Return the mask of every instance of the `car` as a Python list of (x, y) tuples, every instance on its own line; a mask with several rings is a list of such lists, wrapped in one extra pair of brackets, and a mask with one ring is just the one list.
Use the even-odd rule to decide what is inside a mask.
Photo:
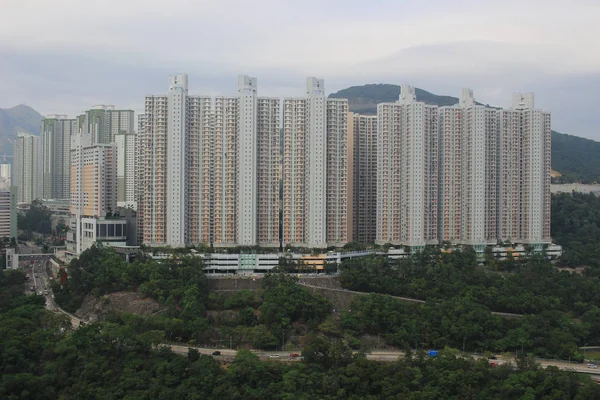
[(300, 356), (300, 354), (296, 353), (290, 353), (289, 356), (291, 358), (295, 358)]
[(30, 288), (30, 292), (31, 290), (32, 292), (35, 290), (34, 286), (31, 286)]
[(214, 356), (220, 356), (221, 354), (221, 352), (219, 351), (215, 351), (211, 354)]
[(269, 358), (276, 359), (280, 358), (280, 355), (278, 354), (271, 354), (269, 357)]
[(489, 356), (488, 359), (493, 360), (497, 360), (497, 357), (495, 356)]
[(597, 369), (597, 365), (592, 363), (590, 363), (587, 365), (588, 367), (589, 368)]

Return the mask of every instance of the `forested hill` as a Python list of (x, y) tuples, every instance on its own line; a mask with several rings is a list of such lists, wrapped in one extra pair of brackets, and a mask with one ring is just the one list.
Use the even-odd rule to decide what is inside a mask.
[[(556, 181), (564, 183), (582, 181), (583, 183), (600, 182), (600, 142), (552, 131), (552, 169), (560, 174)], [(334, 93), (329, 96), (335, 98), (348, 98), (350, 111), (365, 114), (376, 114), (377, 103), (394, 102), (399, 98), (400, 86), (391, 84), (369, 84), (360, 86), (353, 86)], [(457, 104), (459, 99), (452, 96), (437, 95), (415, 87), (417, 100), (430, 104), (440, 106), (447, 106)]]
[(571, 135), (561, 133), (552, 131), (552, 169), (561, 173), (560, 182), (574, 182), (581, 181), (585, 183), (600, 182), (600, 142)]

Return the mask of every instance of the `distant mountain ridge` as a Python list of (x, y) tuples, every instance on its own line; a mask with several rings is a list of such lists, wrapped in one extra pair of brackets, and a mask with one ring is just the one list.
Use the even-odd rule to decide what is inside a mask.
[[(582, 181), (583, 183), (600, 182), (600, 142), (575, 136), (552, 131), (552, 169), (561, 174), (553, 179), (557, 182), (573, 182)], [(398, 101), (401, 86), (390, 84), (368, 84), (360, 86), (353, 86), (334, 93), (328, 96), (334, 98), (344, 98), (348, 99), (350, 111), (365, 114), (376, 115), (378, 103)], [(430, 104), (440, 106), (450, 106), (458, 103), (459, 99), (452, 96), (442, 96), (434, 94), (419, 88), (415, 88), (417, 100)]]
[[(4, 162), (3, 154), (12, 155), (14, 142), (18, 132), (25, 132), (39, 135), (40, 131), (41, 122), (44, 117), (38, 112), (29, 106), (21, 104), (8, 109), (0, 109), (0, 162)], [(13, 159), (6, 159), (10, 162)]]

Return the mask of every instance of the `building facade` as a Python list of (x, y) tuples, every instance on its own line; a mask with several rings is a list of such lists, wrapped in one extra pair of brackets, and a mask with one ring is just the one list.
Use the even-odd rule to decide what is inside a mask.
[(17, 225), (16, 202), (16, 188), (8, 185), (3, 179), (0, 183), (0, 238), (4, 237), (11, 238), (16, 238), (17, 234)]
[(352, 147), (349, 151), (350, 156), (349, 192), (351, 197), (348, 202), (349, 208), (349, 223), (352, 227), (352, 233), (348, 240), (363, 243), (373, 243), (376, 239), (377, 205), (377, 116), (363, 115), (350, 112), (348, 117), (349, 135), (348, 144)]
[(417, 102), (414, 87), (402, 84), (400, 99), (397, 103), (383, 103), (378, 105), (377, 126), (377, 147), (378, 151), (377, 170), (377, 229), (376, 242), (380, 244), (388, 243), (420, 248), (428, 244), (437, 244), (437, 239), (438, 182), (438, 107)]
[(297, 245), (315, 248), (323, 248), (329, 245), (342, 245), (347, 242), (349, 233), (348, 220), (349, 149), (348, 142), (348, 102), (344, 99), (325, 99), (324, 80), (311, 77), (306, 82), (306, 98), (285, 98), (283, 106), (283, 201), (282, 205), (283, 219), (282, 224), (283, 244)]
[(536, 245), (550, 243), (550, 194), (551, 172), (550, 166), (551, 156), (551, 118), (549, 113), (534, 108), (534, 93), (515, 93), (513, 97), (513, 103), (511, 109), (499, 110), (497, 114), (499, 159), (498, 166), (499, 183), (498, 190), (499, 205), (498, 210), (498, 240)]
[[(115, 212), (117, 205), (117, 175), (116, 148), (114, 144), (92, 144), (92, 135), (88, 133), (78, 133), (72, 137), (71, 146), (71, 199), (70, 203), (71, 223), (71, 229), (67, 235), (67, 250), (75, 254), (80, 254), (94, 243), (97, 237), (89, 232), (89, 219), (101, 220)], [(84, 224), (84, 219), (88, 220)]]
[(147, 96), (145, 113), (139, 120), (139, 138), (138, 165), (143, 166), (139, 172), (139, 229), (143, 243), (159, 245), (183, 246), (189, 243), (202, 243), (217, 246), (256, 245), (279, 246), (279, 156), (272, 151), (279, 148), (279, 99), (257, 97), (257, 79), (243, 75), (238, 78), (238, 96), (232, 97), (189, 96), (187, 88), (187, 75), (171, 76), (169, 96)]
[(68, 199), (70, 196), (70, 172), (71, 168), (70, 151), (71, 136), (76, 134), (79, 130), (78, 119), (69, 119), (64, 115), (50, 115), (42, 121), (41, 131), (42, 165), (41, 169), (43, 182), (42, 197), (48, 199)]
[(117, 206), (131, 208), (137, 211), (136, 190), (136, 158), (137, 134), (120, 133), (113, 136), (116, 148), (117, 170)]
[(257, 176), (257, 244), (266, 247), (280, 247), (280, 188), (281, 180), (280, 115), (280, 100), (277, 98), (257, 97), (257, 166), (256, 170)]
[(34, 200), (42, 197), (42, 193), (39, 189), (43, 188), (42, 173), (42, 160), (41, 141), (40, 137), (32, 134), (18, 132), (14, 147), (14, 169), (13, 171), (14, 185), (17, 189), (17, 199), (18, 203), (30, 203)]
[(386, 103), (378, 105), (377, 216), (377, 242), (417, 247), (444, 241), (472, 246), (480, 252), (487, 246), (502, 242), (529, 244), (539, 247), (550, 242), (550, 178), (551, 126), (549, 113), (534, 109), (533, 94), (514, 94), (512, 108), (498, 109), (476, 104), (471, 90), (464, 88), (459, 104), (438, 109), (416, 102), (410, 87), (402, 86), (403, 95), (398, 103)]
[(92, 143), (109, 144), (115, 142), (115, 135), (123, 133), (133, 133), (135, 128), (134, 121), (134, 110), (121, 110), (117, 109), (112, 105), (97, 105), (88, 110), (82, 115), (78, 119), (80, 127), (83, 133), (87, 133), (91, 135)]
[(476, 104), (471, 90), (463, 89), (460, 101), (456, 106), (440, 107), (440, 177), (439, 184), (440, 192), (439, 233), (440, 241), (447, 241), (475, 246), (479, 248), (496, 242), (496, 178), (497, 158), (496, 143), (497, 139), (496, 110), (491, 108)]

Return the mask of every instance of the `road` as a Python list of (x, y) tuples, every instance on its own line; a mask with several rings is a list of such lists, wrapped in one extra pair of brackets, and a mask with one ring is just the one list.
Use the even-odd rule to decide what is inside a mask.
[(32, 261), (30, 268), (30, 274), (33, 284), (34, 292), (45, 297), (46, 303), (46, 308), (52, 311), (61, 313), (67, 316), (69, 319), (73, 328), (77, 328), (82, 324), (82, 319), (64, 310), (54, 301), (54, 296), (50, 284), (51, 277), (47, 274), (50, 268), (48, 260), (40, 261)]

